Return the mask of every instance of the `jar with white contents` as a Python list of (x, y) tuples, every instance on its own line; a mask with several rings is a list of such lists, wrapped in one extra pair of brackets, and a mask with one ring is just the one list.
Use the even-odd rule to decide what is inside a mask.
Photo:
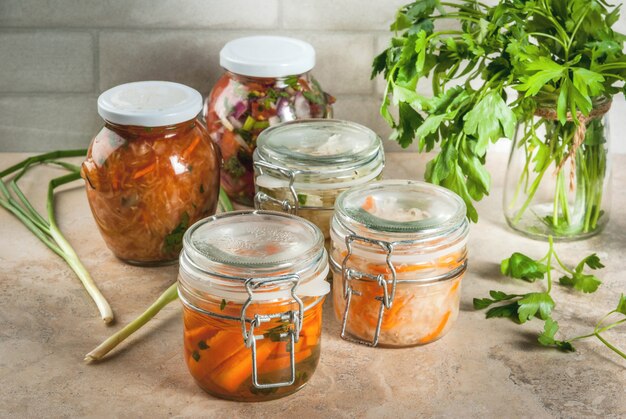
[(351, 187), (361, 185), (381, 178), (384, 165), (384, 153), (381, 139), (371, 130), (356, 123), (338, 120), (324, 120), (318, 119), (285, 123), (262, 132), (257, 141), (257, 149), (254, 154), (255, 182), (256, 189), (255, 208), (277, 210), (298, 215), (316, 224), (328, 240), (335, 200), (340, 193)]
[(459, 312), (461, 283), (467, 264), (466, 243), (469, 229), (464, 202), (455, 194), (444, 188), (422, 182), (401, 180), (388, 180), (353, 188), (341, 194), (337, 199), (335, 215), (332, 219), (330, 261), (333, 277), (333, 299), (335, 315), (342, 324), (341, 336), (345, 339), (370, 346), (403, 347), (425, 344), (440, 338), (449, 331), (455, 322)]

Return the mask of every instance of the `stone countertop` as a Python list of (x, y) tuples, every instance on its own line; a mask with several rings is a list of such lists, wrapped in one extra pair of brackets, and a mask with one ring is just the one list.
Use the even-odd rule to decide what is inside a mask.
[[(328, 299), (324, 321), (324, 340), (320, 365), (307, 386), (290, 397), (263, 403), (236, 403), (213, 398), (198, 388), (187, 371), (182, 355), (182, 327), (180, 303), (170, 304), (140, 331), (113, 351), (104, 362), (89, 366), (82, 361), (85, 354), (113, 332), (142, 312), (176, 277), (178, 267), (140, 268), (122, 264), (106, 247), (91, 216), (82, 187), (78, 182), (57, 195), (57, 211), (60, 225), (114, 309), (118, 323), (105, 328), (95, 308), (71, 270), (6, 211), (1, 211), (0, 275), (0, 416), (22, 417), (150, 417), (179, 416), (252, 417), (494, 417), (624, 417), (626, 413), (626, 362), (595, 340), (577, 343), (577, 353), (567, 354), (539, 347), (534, 341), (543, 324), (533, 321), (520, 326), (503, 319), (486, 320), (483, 313), (472, 310), (472, 297), (483, 297), (493, 288), (511, 292), (530, 289), (534, 286), (508, 280), (499, 274), (499, 261), (517, 250), (536, 257), (545, 254), (548, 244), (515, 235), (506, 225), (501, 209), (502, 182), (507, 158), (495, 154), (489, 163), (494, 182), (492, 194), (477, 205), (481, 220), (471, 228), (469, 270), (464, 281), (460, 316), (453, 330), (442, 339), (426, 346), (406, 349), (373, 349), (342, 341)], [(556, 288), (553, 295), (557, 303), (556, 316), (566, 337), (590, 332), (599, 318), (615, 306), (621, 292), (626, 292), (622, 263), (626, 247), (626, 194), (620, 189), (626, 185), (626, 155), (614, 159), (612, 220), (603, 234), (586, 241), (558, 244), (559, 255), (571, 264), (585, 255), (596, 251), (607, 267), (600, 272), (605, 284), (593, 295), (582, 295)], [(387, 159), (386, 178), (421, 178), (427, 157), (408, 153), (391, 153)], [(43, 210), (47, 177), (53, 169), (41, 168), (22, 180), (23, 191)], [(616, 345), (626, 349), (626, 332), (623, 328), (607, 334)], [(24, 154), (0, 154), (0, 168), (24, 159)]]

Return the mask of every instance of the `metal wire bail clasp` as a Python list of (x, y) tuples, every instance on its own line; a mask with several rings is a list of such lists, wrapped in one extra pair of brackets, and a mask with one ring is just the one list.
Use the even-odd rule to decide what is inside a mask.
[(269, 201), (280, 206), (283, 212), (286, 212), (292, 214), (297, 214), (299, 209), (299, 202), (297, 193), (294, 186), (295, 178), (300, 172), (287, 169), (274, 165), (265, 161), (254, 161), (253, 165), (257, 176), (263, 175), (265, 169), (276, 174), (280, 177), (285, 178), (288, 182), (288, 188), (291, 194), (291, 202), (289, 199), (281, 200), (272, 197), (261, 191), (260, 191), (255, 194), (254, 201), (255, 209), (266, 209), (262, 206)]
[[(347, 253), (342, 263), (342, 280), (344, 293), (344, 297), (346, 304), (342, 322), (341, 337), (346, 340), (362, 344), (373, 347), (377, 346), (380, 334), (385, 309), (391, 309), (395, 295), (397, 279), (396, 271), (391, 261), (391, 255), (395, 244), (378, 240), (374, 240), (352, 234), (345, 237)], [(383, 295), (374, 297), (376, 300), (380, 301), (380, 305), (377, 323), (372, 342), (355, 338), (348, 335), (346, 331), (350, 308), (353, 295), (361, 296), (361, 293), (353, 288), (351, 282), (353, 279), (368, 279), (376, 282), (383, 289)], [(347, 266), (348, 261), (352, 254), (352, 242), (359, 241), (380, 246), (386, 254), (386, 263), (392, 275), (391, 284), (385, 278), (385, 274), (374, 275), (357, 271)]]
[[(303, 320), (304, 310), (304, 305), (302, 301), (294, 292), (299, 284), (300, 278), (297, 274), (284, 275), (286, 276), (263, 278), (251, 278), (246, 280), (244, 284), (249, 297), (243, 305), (241, 311), (241, 322), (243, 339), (246, 347), (251, 349), (252, 363), (252, 381), (255, 388), (263, 389), (290, 386), (294, 383), (296, 378), (295, 363), (295, 343), (298, 342)], [(266, 338), (263, 334), (259, 335), (254, 334), (255, 329), (263, 323), (269, 322), (274, 319), (279, 319), (287, 324), (285, 330), (280, 332), (279, 336), (281, 340), (288, 338), (287, 348), (290, 356), (290, 367), (291, 375), (288, 381), (273, 383), (259, 383), (258, 379), (257, 358), (256, 341)], [(247, 320), (246, 313), (248, 306), (252, 303), (254, 291), (264, 285), (279, 285), (283, 283), (292, 283), (290, 291), (292, 299), (298, 304), (298, 309), (280, 313), (275, 313), (263, 315), (255, 314), (253, 320)], [(246, 323), (250, 322), (249, 331)]]

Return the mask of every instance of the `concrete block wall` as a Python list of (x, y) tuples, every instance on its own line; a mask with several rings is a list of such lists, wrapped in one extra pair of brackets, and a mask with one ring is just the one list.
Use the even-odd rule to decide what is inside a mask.
[[(310, 42), (317, 51), (317, 65), (313, 72), (324, 88), (337, 97), (335, 117), (364, 123), (385, 138), (390, 131), (378, 113), (383, 83), (369, 80), (372, 58), (386, 46), (389, 35), (388, 29), (397, 8), (409, 0), (70, 0), (0, 0), (0, 151), (37, 151), (86, 146), (103, 123), (96, 111), (96, 99), (101, 92), (115, 85), (132, 81), (154, 79), (177, 81), (192, 86), (206, 95), (221, 73), (218, 54), (224, 43), (238, 37), (259, 34), (276, 34), (296, 37)], [(614, 143), (625, 143), (615, 137), (626, 128), (626, 119), (619, 116), (626, 108), (621, 98), (612, 111)], [(393, 142), (386, 142), (388, 150), (400, 149)], [(626, 151), (626, 144), (616, 144), (622, 151)], [(626, 20), (618, 22), (624, 31)]]

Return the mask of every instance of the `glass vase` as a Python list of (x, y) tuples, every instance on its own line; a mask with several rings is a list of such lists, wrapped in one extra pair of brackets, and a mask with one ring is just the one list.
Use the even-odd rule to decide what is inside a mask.
[(606, 113), (611, 103), (603, 100), (594, 102), (594, 107), (588, 117), (580, 116), (580, 124), (576, 124), (569, 116), (565, 124), (558, 122), (554, 108), (538, 108), (533, 117), (518, 125), (507, 168), (504, 192), (504, 211), (507, 222), (515, 230), (529, 237), (543, 239), (551, 236), (556, 240), (576, 240), (589, 237), (600, 232), (608, 222), (610, 206), (610, 179), (609, 128)]

